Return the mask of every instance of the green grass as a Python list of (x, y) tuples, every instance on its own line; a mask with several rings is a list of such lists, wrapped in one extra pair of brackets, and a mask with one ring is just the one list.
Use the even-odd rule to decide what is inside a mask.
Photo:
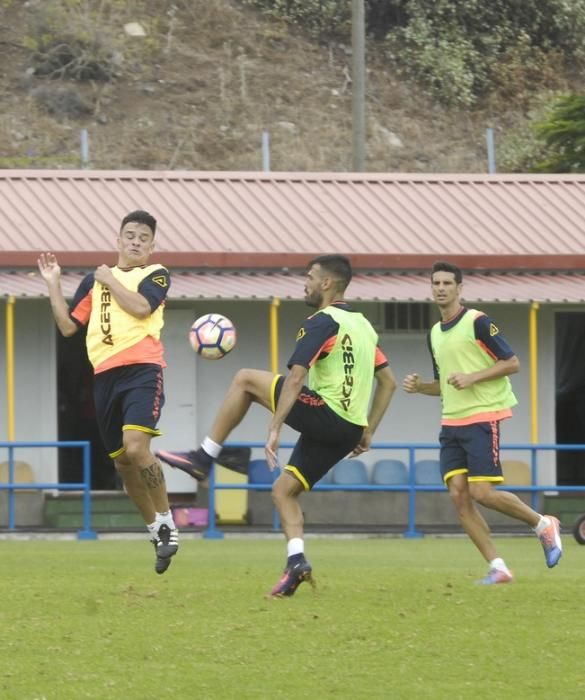
[(153, 574), (154, 553), (147, 541), (0, 541), (0, 699), (5, 700), (77, 700), (84, 698), (119, 700), (297, 698), (499, 699), (514, 698), (567, 700), (585, 697), (585, 616), (582, 598), (585, 576), (585, 549), (565, 536), (565, 556), (556, 570), (547, 571), (538, 541), (531, 538), (500, 538), (497, 546), (517, 576), (514, 585), (479, 587), (472, 582), (486, 572), (480, 557), (466, 539), (307, 539), (307, 555), (313, 564), (318, 586), (316, 595), (305, 583), (291, 600), (265, 600), (264, 595), (277, 578), (285, 558), (283, 540), (229, 539), (211, 542), (184, 536), (179, 554), (164, 577)]

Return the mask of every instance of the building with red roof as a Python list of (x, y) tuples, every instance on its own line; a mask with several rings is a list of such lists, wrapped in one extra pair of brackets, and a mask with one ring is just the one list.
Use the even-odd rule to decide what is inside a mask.
[[(76, 385), (81, 349), (57, 337), (43, 283), (35, 267), (39, 252), (54, 251), (63, 267), (63, 288), (70, 297), (85, 272), (103, 263), (114, 264), (116, 237), (121, 219), (128, 211), (144, 207), (159, 219), (153, 261), (166, 265), (173, 272), (164, 338), (167, 349), (166, 406), (163, 412), (161, 447), (188, 448), (204, 435), (234, 371), (241, 366), (270, 367), (269, 320), (272, 299), (280, 300), (279, 367), (283, 371), (298, 327), (304, 318), (302, 270), (314, 255), (335, 252), (350, 255), (356, 273), (347, 295), (375, 323), (397, 378), (414, 369), (427, 376), (431, 370), (425, 339), (428, 322), (435, 319), (430, 293), (429, 268), (436, 259), (447, 259), (465, 269), (464, 299), (496, 319), (521, 359), (522, 371), (513, 381), (521, 403), (503, 438), (510, 442), (556, 442), (555, 387), (559, 353), (558, 323), (573, 323), (579, 332), (585, 323), (585, 175), (410, 175), (406, 174), (45, 171), (0, 171), (0, 312), (2, 326), (13, 316), (15, 331), (15, 438), (49, 440), (67, 437), (71, 422), (61, 411), (67, 386)], [(379, 432), (381, 440), (436, 440), (440, 407), (430, 399), (399, 394)], [(239, 337), (237, 349), (218, 364), (194, 359), (186, 339), (191, 320), (208, 310), (227, 314), (235, 322)], [(46, 480), (61, 470), (51, 453), (38, 450), (24, 456)], [(264, 439), (266, 416), (253, 414), (234, 434), (234, 439)], [(6, 437), (10, 409), (0, 405), (0, 436)], [(182, 475), (171, 474), (171, 489), (192, 488)], [(554, 462), (543, 458), (543, 473), (554, 479)], [(0, 349), (0, 365), (6, 364), (6, 350)], [(5, 378), (0, 380), (0, 394), (5, 394)]]

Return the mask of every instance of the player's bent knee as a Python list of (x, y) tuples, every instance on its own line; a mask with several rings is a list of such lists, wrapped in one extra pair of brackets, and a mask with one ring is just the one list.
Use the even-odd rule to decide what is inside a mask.
[(479, 484), (471, 486), (470, 490), (472, 497), (475, 501), (481, 505), (488, 507), (492, 504), (496, 495), (492, 487), (486, 484)]
[(275, 505), (284, 500), (298, 497), (299, 494), (304, 491), (304, 487), (302, 485), (294, 476), (285, 471), (277, 478), (272, 487), (272, 498)]

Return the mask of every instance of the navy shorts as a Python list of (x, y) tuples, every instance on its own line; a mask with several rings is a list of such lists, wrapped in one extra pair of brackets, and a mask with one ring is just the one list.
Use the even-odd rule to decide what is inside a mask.
[(469, 481), (481, 481), (502, 482), (503, 478), (500, 460), (500, 421), (492, 421), (460, 426), (442, 426), (439, 438), (440, 444), (440, 460), (442, 477), (446, 481), (452, 476), (459, 473), (466, 473)]
[(115, 368), (96, 374), (94, 380), (94, 396), (97, 422), (105, 449), (113, 459), (123, 451), (123, 431), (130, 429), (142, 431), (154, 436), (162, 434), (156, 427), (164, 401), (163, 380), (162, 367), (154, 364), (135, 364)]
[[(284, 469), (300, 480), (306, 490), (310, 490), (336, 463), (348, 455), (360, 442), (363, 432), (363, 427), (345, 420), (331, 409), (320, 395), (307, 387), (303, 386), (295, 403), (284, 422), (301, 434)], [(277, 405), (285, 378), (279, 375), (273, 385), (273, 406)]]

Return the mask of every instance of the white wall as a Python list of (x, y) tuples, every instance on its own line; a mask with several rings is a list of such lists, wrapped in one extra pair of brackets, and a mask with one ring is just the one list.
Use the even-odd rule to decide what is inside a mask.
[[(15, 357), (15, 376), (14, 380), (15, 400), (15, 441), (56, 441), (57, 431), (56, 362), (56, 343), (53, 319), (47, 301), (18, 299), (14, 305)], [(58, 480), (57, 448), (18, 448), (14, 453), (15, 459), (28, 462), (33, 468), (37, 480), (54, 483)], [(6, 385), (6, 343), (2, 342), (0, 349), (0, 441), (8, 440)], [(6, 332), (6, 302), (0, 305), (0, 336), (5, 342)], [(8, 460), (8, 450), (0, 447), (0, 461)]]

